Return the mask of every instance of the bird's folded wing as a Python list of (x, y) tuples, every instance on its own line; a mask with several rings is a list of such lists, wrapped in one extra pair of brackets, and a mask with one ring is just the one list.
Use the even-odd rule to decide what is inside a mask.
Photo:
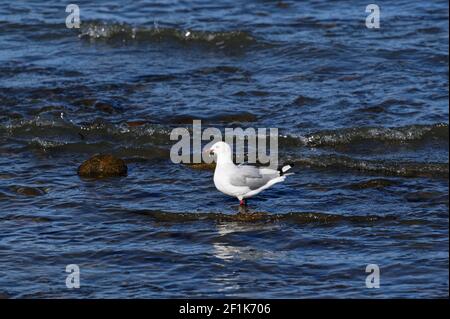
[(263, 186), (270, 180), (276, 176), (261, 174), (259, 168), (252, 166), (246, 166), (242, 165), (237, 167), (235, 171), (230, 175), (230, 183), (234, 186), (248, 187), (252, 190), (257, 189)]

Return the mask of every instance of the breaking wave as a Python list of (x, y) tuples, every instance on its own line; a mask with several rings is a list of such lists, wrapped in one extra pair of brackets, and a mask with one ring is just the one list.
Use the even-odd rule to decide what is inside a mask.
[[(31, 120), (20, 120), (12, 121), (5, 125), (0, 124), (0, 133), (14, 144), (33, 149), (48, 151), (77, 153), (110, 152), (129, 158), (141, 158), (145, 159), (168, 158), (170, 147), (175, 143), (169, 138), (173, 123), (181, 125), (190, 123), (190, 119), (179, 118), (172, 123), (159, 124), (142, 121), (111, 123), (104, 121), (97, 121), (76, 124), (61, 118), (47, 118), (39, 116)], [(291, 161), (300, 166), (323, 169), (353, 170), (378, 175), (413, 177), (420, 177), (443, 178), (449, 176), (449, 163), (435, 162), (412, 162), (389, 160), (363, 159), (347, 156), (334, 154), (299, 157), (297, 152), (302, 150), (298, 146), (309, 147), (330, 146), (359, 141), (385, 141), (391, 143), (410, 143), (423, 142), (427, 139), (431, 139), (448, 142), (448, 124), (435, 124), (433, 125), (419, 125), (397, 128), (357, 128), (315, 133), (306, 137), (300, 138), (286, 137), (281, 143), (288, 153), (292, 151), (291, 155), (280, 161)], [(227, 116), (210, 119), (213, 122), (242, 120), (246, 122), (256, 120), (247, 113), (239, 117)]]
[(151, 28), (135, 27), (125, 23), (109, 23), (105, 22), (91, 21), (82, 24), (79, 36), (81, 38), (93, 40), (122, 41), (151, 42), (173, 41), (181, 43), (189, 43), (208, 44), (224, 48), (227, 47), (243, 47), (253, 44), (257, 42), (253, 36), (247, 32), (238, 30), (226, 31), (211, 31), (185, 30), (174, 28), (160, 27), (156, 25)]
[(444, 141), (448, 143), (449, 137), (449, 128), (447, 123), (438, 123), (430, 125), (414, 125), (395, 128), (373, 127), (364, 127), (348, 128), (335, 130), (323, 131), (302, 136), (289, 135), (285, 136), (286, 142), (308, 146), (318, 147), (325, 146), (333, 146), (337, 145), (371, 141), (395, 143), (405, 143), (418, 142), (430, 139)]
[(433, 163), (411, 162), (401, 162), (377, 160), (367, 160), (357, 159), (345, 156), (331, 155), (321, 155), (319, 156), (305, 157), (294, 161), (297, 165), (316, 168), (335, 169), (341, 170), (343, 169), (354, 170), (371, 173), (391, 176), (414, 177), (449, 178), (449, 163)]

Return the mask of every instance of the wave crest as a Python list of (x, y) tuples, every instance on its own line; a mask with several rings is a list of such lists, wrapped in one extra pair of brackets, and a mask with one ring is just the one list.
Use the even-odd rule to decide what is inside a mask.
[(428, 138), (443, 141), (448, 143), (449, 137), (449, 128), (447, 123), (438, 123), (430, 125), (414, 125), (395, 128), (373, 127), (365, 127), (338, 129), (338, 130), (323, 131), (302, 136), (289, 135), (285, 136), (287, 143), (291, 143), (314, 147), (331, 146), (371, 141), (396, 143), (419, 142)]
[(247, 32), (238, 30), (226, 31), (208, 31), (186, 30), (171, 28), (161, 28), (156, 26), (151, 28), (134, 27), (128, 24), (122, 23), (110, 23), (93, 21), (91, 22), (83, 23), (79, 37), (92, 40), (125, 41), (148, 42), (153, 42), (174, 41), (184, 43), (194, 43), (214, 45), (220, 47), (228, 47), (232, 46), (239, 47), (247, 46), (256, 43), (256, 39)]
[(449, 163), (433, 163), (411, 162), (400, 162), (377, 160), (369, 160), (357, 159), (345, 156), (331, 155), (320, 155), (309, 157), (301, 158), (294, 161), (296, 164), (309, 167), (341, 170), (346, 169), (391, 176), (412, 177), (449, 178)]

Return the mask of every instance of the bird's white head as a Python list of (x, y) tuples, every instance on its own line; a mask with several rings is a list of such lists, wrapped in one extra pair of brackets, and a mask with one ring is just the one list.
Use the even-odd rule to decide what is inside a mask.
[(205, 151), (211, 155), (216, 155), (218, 160), (229, 160), (231, 161), (232, 152), (231, 148), (227, 143), (220, 141), (211, 146), (210, 148)]

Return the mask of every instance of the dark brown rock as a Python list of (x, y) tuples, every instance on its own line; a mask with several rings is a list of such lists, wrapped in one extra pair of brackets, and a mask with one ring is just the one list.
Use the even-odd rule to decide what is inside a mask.
[(219, 114), (209, 119), (209, 122), (232, 123), (239, 123), (252, 122), (256, 122), (258, 118), (257, 117), (257, 116), (251, 113), (247, 112), (240, 112), (242, 113), (232, 114)]
[(18, 194), (28, 196), (37, 196), (44, 195), (45, 193), (44, 191), (38, 188), (32, 187), (20, 186), (18, 187), (14, 187), (15, 192)]
[(186, 124), (192, 124), (195, 119), (199, 120), (203, 120), (202, 118), (194, 116), (186, 115), (180, 115), (171, 118), (170, 121), (171, 124), (177, 124), (181, 125)]
[(126, 164), (123, 160), (112, 155), (106, 154), (108, 155), (96, 155), (87, 160), (80, 165), (78, 169), (78, 175), (84, 177), (102, 178), (106, 177), (119, 176), (125, 176), (127, 173), (127, 168)]
[(248, 211), (245, 207), (239, 207), (239, 211), (237, 214), (231, 215), (231, 221), (246, 222), (252, 222), (265, 221), (270, 220), (271, 216), (269, 214), (262, 212), (252, 212)]
[(398, 183), (394, 181), (386, 179), (374, 179), (370, 180), (357, 183), (352, 184), (348, 187), (351, 189), (356, 190), (372, 188), (376, 188), (378, 189), (395, 185)]
[(194, 120), (200, 120), (204, 123), (242, 123), (255, 122), (259, 119), (257, 116), (251, 113), (247, 112), (241, 112), (236, 114), (228, 113), (221, 113), (211, 117), (202, 117), (195, 115), (183, 115), (175, 116), (170, 118), (169, 123), (182, 125), (187, 124), (192, 124)]
[(196, 163), (186, 164), (189, 168), (201, 170), (210, 170), (214, 171), (216, 166), (216, 164), (215, 162), (209, 163), (205, 163), (201, 162), (203, 163)]
[(135, 120), (137, 121), (128, 121), (127, 124), (129, 127), (135, 127), (144, 125), (148, 122), (141, 120), (143, 121), (139, 120)]

